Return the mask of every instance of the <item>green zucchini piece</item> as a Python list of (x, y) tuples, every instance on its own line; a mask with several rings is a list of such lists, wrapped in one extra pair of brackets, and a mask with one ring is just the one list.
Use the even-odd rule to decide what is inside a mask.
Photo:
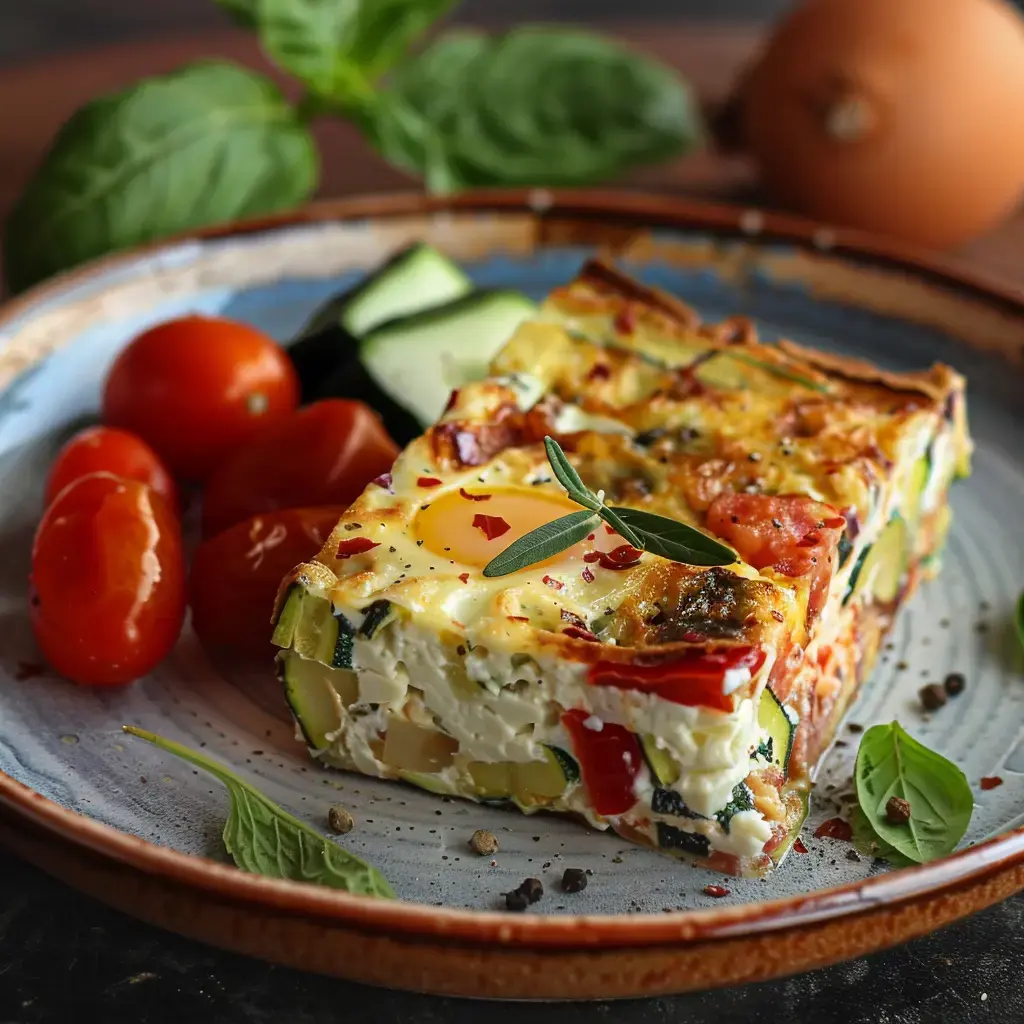
[(653, 791), (651, 807), (653, 813), (669, 816), (695, 819), (705, 817), (688, 808), (680, 794), (673, 790), (657, 788)]
[(300, 585), (293, 584), (290, 588), (278, 616), (271, 639), (272, 644), (282, 648), (288, 648), (292, 646), (296, 625), (301, 617), (304, 591)]
[(554, 746), (547, 746), (546, 749), (557, 762), (566, 780), (570, 784), (576, 784), (580, 782), (581, 778), (579, 766), (576, 760), (570, 754), (560, 747)]
[(883, 604), (893, 603), (898, 598), (907, 567), (910, 547), (910, 532), (905, 519), (895, 512), (878, 539), (862, 553), (852, 571), (844, 605), (856, 593), (865, 593), (865, 588), (871, 587), (870, 599)]
[(780, 701), (770, 688), (766, 686), (760, 699), (758, 710), (759, 726), (768, 733), (768, 740), (758, 748), (758, 753), (779, 766), (786, 777), (788, 777), (790, 761), (797, 726), (799, 722), (799, 717), (794, 710)]
[(686, 832), (674, 826), (661, 822), (656, 822), (658, 845), (662, 850), (679, 851), (700, 857), (706, 857), (710, 852), (710, 840), (702, 834)]
[(305, 659), (292, 650), (280, 654), (285, 697), (309, 747), (314, 751), (322, 750), (329, 746), (328, 734), (335, 732), (341, 725), (343, 708), (355, 702), (358, 695), (357, 681), (353, 673), (343, 670), (332, 669), (319, 662)]
[(932, 460), (930, 450), (919, 458), (912, 469), (906, 488), (903, 503), (903, 517), (911, 528), (911, 532), (915, 532), (920, 518), (921, 505), (932, 471)]
[(331, 604), (328, 600), (315, 596), (307, 591), (303, 600), (302, 613), (296, 623), (292, 648), (304, 658), (331, 666), (334, 662), (340, 630), (338, 618), (334, 614)]
[(662, 786), (670, 786), (677, 781), (681, 773), (679, 767), (667, 751), (657, 746), (654, 736), (642, 733), (640, 740), (643, 753), (649, 768), (656, 781)]
[(426, 791), (439, 795), (451, 795), (455, 793), (454, 788), (440, 776), (428, 773), (399, 770), (398, 774), (401, 779)]
[(780, 864), (795, 842), (806, 819), (809, 812), (809, 790), (801, 789), (799, 793), (802, 803), (802, 813), (799, 820), (793, 824), (783, 841), (769, 855), (776, 865)]
[(392, 606), (390, 601), (383, 599), (373, 602), (364, 609), (365, 616), (362, 624), (359, 629), (359, 636), (370, 640), (392, 615)]
[(485, 376), (492, 358), (522, 321), (536, 312), (536, 305), (520, 294), (510, 291), (478, 291), (439, 306), (382, 324), (363, 337), (360, 346), (360, 360), (381, 390), (415, 417), (424, 428), (431, 425), (442, 415), (452, 390)]

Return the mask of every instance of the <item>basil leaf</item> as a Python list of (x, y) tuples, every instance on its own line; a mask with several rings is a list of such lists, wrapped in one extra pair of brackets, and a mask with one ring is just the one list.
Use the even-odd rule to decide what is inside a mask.
[(394, 890), (378, 870), (286, 812), (253, 787), (215, 761), (173, 741), (133, 726), (125, 726), (124, 730), (206, 771), (224, 784), (230, 794), (231, 808), (223, 833), (225, 847), (241, 870), (270, 877), (323, 885), (361, 895), (395, 899)]
[(737, 555), (732, 549), (710, 536), (687, 524), (642, 510), (627, 508), (614, 508), (610, 510), (618, 515), (639, 535), (641, 547), (647, 552), (687, 564), (706, 566), (728, 565), (737, 561)]
[(858, 805), (853, 805), (849, 812), (849, 820), (853, 833), (853, 841), (855, 846), (864, 856), (885, 858), (893, 867), (902, 867), (911, 866), (916, 863), (890, 846), (877, 836), (869, 823), (865, 814)]
[[(864, 733), (859, 746), (855, 770), (855, 782), (858, 801), (868, 825), (881, 842), (915, 863), (923, 863), (951, 853), (965, 833), (973, 811), (973, 795), (966, 777), (956, 765), (911, 737), (897, 722), (874, 726)], [(886, 804), (894, 796), (906, 800), (910, 806), (910, 822), (899, 824), (888, 821)]]
[(4, 255), (10, 289), (17, 291), (90, 258), (188, 229), (293, 207), (309, 197), (317, 182), (318, 164), (313, 140), (271, 80), (226, 63), (203, 63), (163, 77), (149, 79), (121, 93), (96, 100), (73, 115), (62, 130), (5, 224)]
[(278, 65), (296, 76), (316, 93), (342, 103), (369, 102), (373, 97), (373, 83), (399, 60), (414, 41), (454, 5), (454, 0), (256, 0), (255, 6), (261, 42), (268, 54)]
[(549, 436), (545, 436), (544, 443), (548, 460), (554, 474), (574, 501), (596, 511), (600, 508), (600, 503), (596, 497), (583, 482), (576, 470), (568, 459), (558, 442)]
[(598, 516), (592, 511), (584, 509), (544, 524), (515, 541), (486, 565), (483, 570), (484, 577), (500, 577), (545, 560), (581, 541), (591, 533), (599, 521)]
[(525, 26), (498, 37), (462, 36), (456, 45), (443, 38), (399, 70), (373, 116), (370, 134), (385, 159), (423, 177), (433, 191), (492, 185), (575, 185), (607, 180), (636, 165), (661, 161), (696, 147), (700, 136), (698, 116), (688, 88), (670, 68), (619, 46), (615, 41), (581, 31)]

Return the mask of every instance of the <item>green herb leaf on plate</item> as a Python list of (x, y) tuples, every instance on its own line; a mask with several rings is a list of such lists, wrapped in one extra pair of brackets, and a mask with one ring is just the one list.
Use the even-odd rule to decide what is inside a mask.
[(546, 436), (544, 440), (546, 454), (554, 474), (573, 500), (590, 508), (596, 509), (600, 504), (595, 494), (586, 486), (558, 443), (551, 436)]
[(367, 127), (377, 148), (391, 163), (423, 176), (432, 192), (479, 186), (570, 186), (609, 179), (636, 165), (657, 162), (695, 148), (701, 136), (698, 116), (688, 88), (671, 69), (600, 36), (574, 30), (527, 26), (493, 38), (469, 34), (442, 39), (398, 69)]
[(379, 77), (401, 59), (410, 45), (454, 5), (455, 0), (258, 0), (255, 7), (261, 42), (269, 55), (278, 65), (296, 76), (317, 94), (341, 105), (371, 103), (374, 97), (374, 85)]
[(252, 786), (214, 760), (168, 739), (133, 726), (124, 726), (126, 732), (145, 740), (211, 774), (225, 785), (230, 795), (231, 808), (223, 833), (225, 847), (240, 869), (269, 877), (322, 885), (361, 895), (395, 899), (394, 890), (378, 870), (283, 810)]
[(614, 507), (609, 510), (621, 518), (640, 537), (638, 546), (647, 552), (690, 565), (715, 566), (732, 564), (738, 560), (737, 553), (714, 538), (687, 524), (642, 510), (622, 507)]
[(903, 867), (912, 866), (915, 862), (884, 842), (873, 830), (864, 812), (858, 805), (854, 804), (849, 811), (849, 820), (853, 833), (853, 843), (862, 855), (869, 857), (882, 857), (895, 867)]
[(71, 116), (5, 223), (4, 258), (10, 289), (19, 291), (50, 275), (97, 256), (192, 228), (289, 208), (303, 202), (315, 189), (319, 165), (313, 139), (271, 80), (231, 64), (203, 62), (169, 75), (149, 79), (123, 92), (94, 101)]
[(587, 508), (544, 524), (515, 541), (486, 565), (483, 570), (484, 577), (497, 577), (504, 576), (536, 563), (542, 562), (581, 541), (591, 533), (600, 520), (596, 513)]
[[(868, 826), (881, 842), (915, 863), (924, 863), (950, 853), (962, 839), (970, 822), (974, 801), (970, 786), (962, 771), (951, 762), (911, 737), (897, 722), (875, 725), (864, 733), (859, 746), (855, 769), (855, 784), (858, 801)], [(908, 823), (889, 822), (886, 804), (894, 795), (909, 802), (911, 816)]]

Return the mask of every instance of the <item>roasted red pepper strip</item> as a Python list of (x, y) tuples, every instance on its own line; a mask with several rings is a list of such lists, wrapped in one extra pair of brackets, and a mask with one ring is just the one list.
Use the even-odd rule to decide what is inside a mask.
[(716, 652), (695, 651), (672, 661), (654, 665), (638, 665), (598, 662), (591, 667), (588, 681), (593, 685), (653, 693), (665, 700), (687, 706), (704, 706), (726, 711), (735, 710), (734, 692), (725, 693), (727, 671), (747, 669), (752, 677), (763, 664), (765, 657), (763, 650), (757, 647), (743, 646)]
[(584, 724), (592, 719), (591, 713), (580, 709), (570, 709), (563, 714), (562, 722), (572, 741), (573, 751), (580, 765), (581, 773), (592, 807), (601, 815), (622, 815), (636, 804), (637, 797), (634, 791), (634, 781), (641, 769), (643, 759), (637, 736), (619, 724), (601, 723), (601, 729), (593, 729)]

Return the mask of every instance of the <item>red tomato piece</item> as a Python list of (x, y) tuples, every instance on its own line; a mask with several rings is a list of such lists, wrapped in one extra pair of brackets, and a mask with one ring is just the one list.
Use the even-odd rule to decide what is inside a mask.
[(837, 562), (837, 545), (846, 525), (844, 517), (831, 506), (801, 495), (730, 494), (719, 495), (708, 509), (707, 526), (713, 533), (729, 542), (751, 566), (759, 570), (770, 567), (784, 576), (809, 578), (808, 619), (812, 620), (818, 616), (826, 603), (829, 587)]
[(323, 546), (345, 509), (338, 506), (287, 510), (257, 516), (236, 525), (201, 544), (196, 551), (189, 578), (189, 600), (192, 611), (192, 626), (207, 651), (226, 651), (265, 658), (268, 666), (274, 649), (270, 642), (273, 605), (280, 584), (284, 576), (297, 565), (310, 560)]
[(37, 529), (32, 552), (32, 587), (31, 616), (36, 639), (45, 658), (57, 671), (78, 683), (97, 686), (123, 685), (145, 675), (169, 654), (180, 632), (185, 610), (185, 566), (179, 523), (160, 497), (140, 482), (98, 473), (80, 478), (64, 489), (45, 513)]
[(94, 426), (81, 431), (72, 437), (61, 449), (51, 467), (45, 490), (45, 503), (48, 507), (65, 487), (78, 478), (97, 472), (107, 472), (122, 478), (136, 480), (147, 485), (159, 494), (175, 514), (179, 514), (180, 506), (177, 487), (169, 472), (152, 448), (140, 438), (128, 432), (105, 426)]
[(728, 711), (734, 711), (736, 687), (728, 687), (728, 672), (741, 672), (748, 679), (759, 670), (765, 659), (765, 652), (759, 647), (740, 646), (720, 651), (693, 651), (671, 661), (653, 665), (622, 664), (610, 662), (596, 662), (590, 669), (588, 679), (592, 685), (650, 692), (667, 701), (686, 706), (703, 706)]
[[(619, 724), (593, 722), (590, 713), (580, 709), (569, 709), (562, 715), (562, 722), (572, 741), (574, 753), (580, 765), (582, 778), (593, 808), (601, 815), (616, 815), (624, 813), (636, 804), (637, 798), (634, 789), (634, 782), (644, 762), (637, 736)], [(592, 728), (586, 723), (602, 725), (600, 729)]]
[(202, 523), (204, 536), (211, 536), (254, 515), (295, 507), (348, 506), (374, 478), (388, 472), (399, 450), (387, 434), (378, 415), (361, 402), (329, 398), (301, 409), (231, 457), (209, 480), (204, 499)]
[(299, 400), (299, 382), (287, 354), (268, 336), (246, 324), (215, 317), (191, 316), (157, 325), (135, 338), (116, 359), (107, 378), (103, 399), (104, 422), (134, 432), (151, 445), (178, 477), (200, 481), (236, 450), (294, 412)]

